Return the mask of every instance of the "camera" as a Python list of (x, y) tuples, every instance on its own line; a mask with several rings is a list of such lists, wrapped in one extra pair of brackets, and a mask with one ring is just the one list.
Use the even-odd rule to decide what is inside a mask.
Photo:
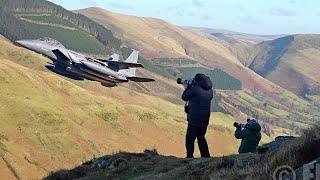
[(177, 80), (177, 84), (182, 84), (190, 86), (195, 84), (195, 80), (193, 79), (186, 79), (178, 78)]
[(245, 124), (243, 124), (236, 122), (234, 122), (233, 126), (238, 128), (239, 127), (243, 128), (247, 125)]

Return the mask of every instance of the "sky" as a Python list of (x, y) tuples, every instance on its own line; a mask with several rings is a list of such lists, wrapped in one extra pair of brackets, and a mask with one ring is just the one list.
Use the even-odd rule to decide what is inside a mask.
[(271, 34), (299, 34), (320, 33), (320, 23), (318, 23), (320, 18), (320, 0), (152, 0), (75, 0), (49, 0), (60, 5), (69, 10), (80, 9), (88, 7), (99, 7), (116, 12), (124, 14), (164, 19), (176, 25), (183, 26), (205, 27), (210, 28), (231, 30), (239, 32), (264, 35)]

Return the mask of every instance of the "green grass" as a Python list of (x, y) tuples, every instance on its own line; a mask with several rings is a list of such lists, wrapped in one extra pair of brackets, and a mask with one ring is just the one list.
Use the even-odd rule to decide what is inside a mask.
[(145, 68), (146, 69), (150, 71), (158, 74), (168, 78), (173, 78), (171, 79), (175, 78), (174, 72), (175, 71), (170, 68), (166, 67), (163, 67), (155, 64), (154, 63), (147, 60), (141, 59), (138, 61), (143, 64)]
[(62, 43), (65, 47), (69, 48), (76, 51), (88, 53), (93, 54), (100, 54), (105, 55), (110, 53), (106, 46), (105, 46), (93, 37), (86, 32), (81, 30), (71, 30), (43, 25), (36, 24), (25, 21), (21, 23), (23, 24), (39, 38), (44, 37), (50, 37), (55, 39)]
[(241, 82), (237, 79), (231, 76), (223, 71), (219, 69), (210, 70), (206, 68), (202, 67), (188, 67), (184, 68), (180, 68), (181, 76), (185, 78), (190, 78), (194, 77), (197, 73), (201, 73), (205, 74), (209, 76), (213, 82), (214, 87), (215, 89), (230, 90), (240, 90), (241, 88)]
[(320, 96), (318, 95), (314, 95), (312, 96), (308, 96), (309, 99), (313, 102), (320, 107)]
[(174, 78), (174, 79), (178, 77), (187, 78), (192, 78), (198, 73), (202, 73), (207, 75), (210, 77), (214, 84), (214, 88), (216, 89), (229, 90), (240, 90), (241, 88), (241, 82), (223, 71), (219, 69), (210, 70), (206, 68), (202, 67), (188, 67), (175, 69), (174, 67), (167, 67), (162, 64), (164, 64), (168, 63), (168, 60), (156, 62), (151, 62), (147, 60), (141, 59), (140, 60), (140, 61), (145, 67), (148, 70), (161, 75), (168, 78)]
[(257, 99), (253, 96), (252, 96), (247, 93), (245, 92), (247, 91), (237, 91), (237, 95), (248, 102), (255, 104), (257, 104), (261, 103), (261, 101)]

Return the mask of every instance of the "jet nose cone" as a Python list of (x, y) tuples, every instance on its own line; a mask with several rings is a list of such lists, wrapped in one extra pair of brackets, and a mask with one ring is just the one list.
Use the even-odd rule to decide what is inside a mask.
[(23, 47), (28, 49), (30, 50), (37, 51), (39, 46), (38, 47), (38, 43), (32, 40), (18, 40), (20, 41), (16, 41), (16, 43)]
[(30, 42), (26, 40), (19, 40), (15, 42), (21, 46), (26, 47), (30, 46)]

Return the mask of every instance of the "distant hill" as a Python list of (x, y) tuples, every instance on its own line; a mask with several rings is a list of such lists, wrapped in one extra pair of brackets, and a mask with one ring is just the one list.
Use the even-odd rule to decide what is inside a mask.
[(320, 49), (320, 35), (255, 35), (223, 30), (206, 28), (184, 27), (185, 28), (199, 31), (211, 34), (218, 40), (229, 45), (229, 48), (240, 61), (243, 64), (256, 72), (260, 75), (296, 94), (305, 97), (308, 95), (319, 94), (320, 80), (320, 75), (317, 70), (320, 62), (317, 57)]
[(208, 28), (194, 27), (183, 27), (183, 28), (201, 31), (202, 32), (207, 33), (212, 35), (218, 39), (225, 41), (226, 43), (233, 44), (242, 42), (243, 43), (257, 44), (262, 42), (264, 41), (268, 41), (280, 38), (281, 37), (286, 36), (284, 35), (260, 35), (244, 33), (227, 30), (219, 29)]
[(319, 54), (320, 56), (320, 35), (292, 35), (270, 41), (267, 41), (256, 45), (255, 56), (249, 68), (253, 70), (262, 76), (297, 94), (305, 97), (308, 94), (320, 94), (317, 90), (320, 86), (320, 75), (319, 71), (320, 63)]
[(241, 81), (243, 88), (252, 90), (254, 89), (265, 92), (275, 92), (279, 91), (278, 87), (274, 84), (261, 78), (249, 69), (244, 66), (227, 46), (218, 41), (212, 36), (192, 31), (177, 27), (165, 21), (159, 19), (139, 17), (124, 15), (97, 8), (86, 8), (88, 9), (78, 10), (73, 12), (83, 14), (101, 24), (112, 31), (116, 36), (120, 37), (127, 46), (140, 50), (143, 58), (149, 59), (160, 58), (181, 58), (193, 60), (204, 66), (211, 68), (216, 68), (220, 69)]

